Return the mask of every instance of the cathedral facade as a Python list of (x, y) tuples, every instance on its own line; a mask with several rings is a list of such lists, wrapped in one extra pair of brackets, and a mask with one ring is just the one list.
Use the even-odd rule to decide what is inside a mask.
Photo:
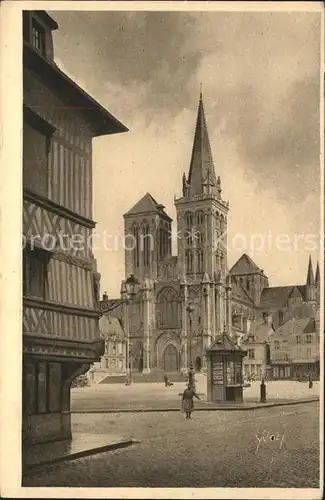
[[(317, 288), (312, 269), (308, 269), (307, 284), (300, 286), (270, 288), (267, 276), (245, 253), (229, 271), (227, 264), (227, 222), (229, 203), (223, 199), (220, 178), (216, 176), (205, 117), (202, 93), (200, 95), (191, 159), (188, 175), (184, 173), (182, 181), (182, 196), (175, 200), (177, 219), (177, 256), (172, 255), (172, 221), (162, 206), (148, 193), (124, 215), (124, 223), (126, 247), (125, 254), (125, 276), (135, 275), (138, 281), (136, 296), (128, 305), (125, 281), (121, 282), (121, 300), (114, 302), (112, 314), (120, 317), (129, 331), (131, 343), (130, 358), (133, 370), (148, 373), (153, 370), (172, 372), (187, 371), (191, 363), (198, 371), (206, 367), (205, 352), (217, 335), (224, 331), (239, 339), (250, 331), (254, 323), (270, 321), (282, 310), (281, 322), (285, 321), (288, 300), (292, 299), (313, 310), (316, 302)], [(278, 303), (279, 293), (283, 299), (283, 304)]]

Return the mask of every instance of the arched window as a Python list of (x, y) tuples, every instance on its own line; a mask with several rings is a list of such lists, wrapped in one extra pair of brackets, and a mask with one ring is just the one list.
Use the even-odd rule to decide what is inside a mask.
[(220, 227), (220, 217), (218, 212), (216, 212), (215, 220), (216, 224), (216, 229), (218, 229), (219, 231)]
[(193, 216), (191, 212), (187, 212), (185, 215), (186, 228), (190, 230), (192, 228), (193, 224)]
[(190, 231), (186, 229), (184, 233), (185, 242), (185, 246), (188, 248), (192, 246), (192, 237)]
[(202, 226), (204, 221), (204, 215), (203, 211), (199, 210), (201, 211), (196, 212), (196, 223), (198, 226)]
[(134, 268), (138, 268), (139, 266), (139, 231), (138, 227), (134, 226), (133, 231), (134, 240), (133, 259), (133, 264)]
[(168, 251), (168, 234), (166, 228), (164, 231), (164, 258), (167, 255)]
[(192, 273), (193, 271), (193, 256), (192, 251), (188, 250), (186, 252), (186, 272), (188, 273)]
[(204, 266), (203, 257), (203, 251), (201, 250), (200, 249), (197, 253), (197, 259), (198, 269), (198, 273), (203, 273)]
[(159, 257), (162, 258), (163, 256), (163, 229), (161, 228), (159, 228)]
[(201, 247), (203, 245), (204, 241), (204, 236), (203, 232), (197, 231), (195, 237), (196, 235), (196, 242), (198, 247)]
[(159, 322), (159, 326), (165, 328), (174, 328), (178, 327), (179, 323), (179, 309), (178, 298), (177, 294), (175, 290), (171, 288), (165, 288), (158, 297), (158, 307), (159, 315), (158, 313)]
[(147, 224), (144, 226), (143, 233), (143, 241), (144, 261), (144, 267), (148, 267), (149, 266), (150, 258), (150, 230), (148, 225)]

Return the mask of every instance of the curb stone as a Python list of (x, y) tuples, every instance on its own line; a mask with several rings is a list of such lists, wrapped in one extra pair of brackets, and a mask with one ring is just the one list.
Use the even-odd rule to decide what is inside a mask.
[(101, 453), (108, 451), (112, 451), (117, 449), (121, 449), (141, 442), (142, 441), (132, 438), (128, 438), (114, 443), (98, 446), (90, 449), (72, 453), (68, 455), (63, 455), (46, 460), (38, 462), (38, 463), (27, 464), (23, 466), (23, 473), (29, 472), (30, 470), (34, 470), (37, 468), (58, 463), (60, 463)]
[[(242, 411), (253, 410), (265, 408), (284, 406), (319, 402), (319, 398), (317, 397), (305, 400), (295, 400), (289, 401), (251, 404), (250, 406), (246, 405), (224, 405), (220, 406), (212, 405), (210, 407), (208, 402), (206, 407), (196, 407), (194, 411)], [(122, 408), (106, 409), (84, 410), (71, 410), (71, 414), (82, 414), (105, 413), (138, 413), (161, 412), (180, 412), (180, 407), (167, 407), (165, 408)]]

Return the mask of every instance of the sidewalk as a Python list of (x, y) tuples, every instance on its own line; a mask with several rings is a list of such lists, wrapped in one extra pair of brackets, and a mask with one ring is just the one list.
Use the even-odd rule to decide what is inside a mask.
[(126, 447), (138, 442), (130, 437), (123, 437), (111, 434), (96, 434), (90, 433), (74, 432), (72, 440), (65, 440), (56, 442), (52, 442), (34, 445), (23, 450), (22, 457), (24, 472), (33, 468), (46, 465), (88, 456), (99, 453)]

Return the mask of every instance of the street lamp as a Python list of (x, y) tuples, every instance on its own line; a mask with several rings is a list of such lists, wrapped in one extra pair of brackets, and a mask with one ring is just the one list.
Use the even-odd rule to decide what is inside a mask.
[(194, 371), (192, 359), (192, 316), (194, 311), (194, 307), (190, 304), (189, 304), (186, 309), (189, 319), (189, 366), (188, 375), (189, 385), (193, 388), (195, 388)]
[(262, 367), (262, 373), (260, 389), (260, 402), (262, 403), (266, 403), (266, 386), (265, 381), (267, 374), (267, 368), (270, 364), (270, 348), (269, 344), (266, 340), (265, 342), (265, 346), (264, 361)]
[(127, 309), (127, 315), (126, 313), (127, 323), (127, 380), (126, 385), (130, 385), (132, 382), (132, 370), (131, 355), (131, 351), (132, 345), (130, 341), (130, 304), (136, 294), (136, 287), (139, 282), (134, 274), (130, 274), (130, 275), (125, 282), (126, 293), (126, 297), (127, 297), (125, 301)]

